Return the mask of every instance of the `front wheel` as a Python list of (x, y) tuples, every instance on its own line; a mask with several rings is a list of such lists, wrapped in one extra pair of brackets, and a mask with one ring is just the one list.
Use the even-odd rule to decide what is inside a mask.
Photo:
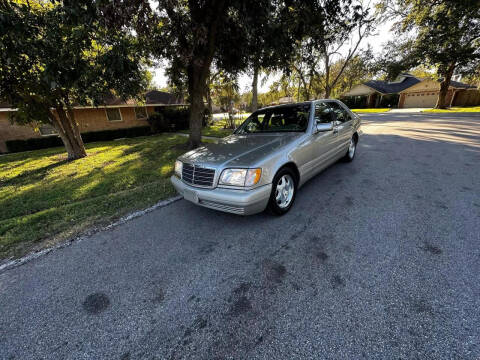
[(270, 212), (276, 215), (282, 215), (288, 212), (293, 204), (295, 198), (297, 187), (296, 177), (292, 170), (287, 168), (282, 169), (276, 174), (272, 183), (272, 190), (269, 202), (267, 207)]
[(344, 161), (349, 162), (353, 161), (354, 157), (355, 157), (356, 149), (358, 141), (356, 137), (354, 136), (353, 136), (350, 141), (348, 150), (343, 159)]

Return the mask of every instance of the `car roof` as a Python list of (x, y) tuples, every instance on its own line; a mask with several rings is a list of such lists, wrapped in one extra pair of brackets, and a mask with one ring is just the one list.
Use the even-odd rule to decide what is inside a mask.
[(299, 105), (305, 105), (310, 104), (313, 102), (311, 101), (305, 101), (303, 102), (298, 102), (283, 104), (274, 105), (260, 108), (261, 109), (257, 109), (257, 111), (260, 110), (272, 109), (279, 108), (294, 106)]
[(313, 99), (315, 100), (311, 100), (300, 102), (295, 102), (291, 103), (274, 105), (260, 108), (261, 109), (257, 109), (257, 111), (260, 110), (272, 109), (286, 107), (298, 105), (307, 105), (315, 102), (322, 101), (339, 102), (339, 100), (335, 99)]

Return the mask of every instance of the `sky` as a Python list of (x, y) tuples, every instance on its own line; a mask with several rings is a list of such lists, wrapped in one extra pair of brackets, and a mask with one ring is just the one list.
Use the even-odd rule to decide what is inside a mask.
[[(366, 48), (370, 45), (375, 55), (381, 53), (382, 47), (385, 43), (392, 39), (394, 35), (391, 31), (392, 22), (387, 22), (377, 27), (375, 34), (363, 40), (360, 46), (362, 49)], [(157, 87), (161, 88), (167, 86), (167, 79), (165, 75), (164, 70), (161, 66), (149, 69), (154, 73), (153, 82)], [(252, 76), (248, 74), (242, 74), (239, 79), (240, 92), (243, 93), (251, 90)], [(279, 75), (271, 75), (263, 85), (259, 82), (259, 93), (264, 93), (268, 91), (271, 84), (279, 78)], [(262, 79), (263, 75), (259, 78)]]

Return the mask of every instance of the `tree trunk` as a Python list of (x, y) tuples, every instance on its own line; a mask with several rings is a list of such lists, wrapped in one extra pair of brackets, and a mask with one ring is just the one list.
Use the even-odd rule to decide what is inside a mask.
[(441, 74), (444, 76), (442, 81), (440, 85), (440, 89), (437, 101), (435, 108), (438, 109), (443, 109), (447, 108), (446, 99), (446, 97), (453, 73), (455, 68), (455, 64), (453, 62), (448, 68), (445, 74)]
[(52, 112), (50, 118), (62, 141), (67, 151), (69, 161), (79, 159), (87, 156), (83, 141), (77, 124), (75, 120), (73, 109), (66, 112), (64, 108), (58, 107), (56, 109), (56, 116)]
[(208, 122), (211, 123), (213, 119), (213, 107), (211, 93), (210, 86), (208, 86), (206, 90), (207, 92), (206, 96), (207, 100), (208, 116)]
[(207, 108), (208, 114), (207, 124), (211, 123), (213, 119), (213, 108), (211, 94), (211, 85), (213, 82), (213, 78), (209, 70), (206, 80), (205, 89), (205, 100), (207, 104)]
[(190, 127), (189, 146), (192, 149), (200, 146), (201, 142), (201, 136), (203, 112), (205, 107), (203, 101), (207, 77), (209, 74), (211, 65), (216, 48), (216, 36), (219, 26), (224, 19), (225, 13), (225, 0), (217, 0), (219, 1), (207, 2), (210, 5), (205, 5), (205, 11), (200, 11), (201, 7), (189, 7), (192, 14), (192, 18), (199, 23), (203, 24), (207, 29), (207, 37), (201, 41), (194, 41), (197, 43), (192, 50), (193, 55), (187, 67), (188, 86), (190, 101), (190, 114), (189, 123)]
[(252, 96), (251, 111), (253, 112), (257, 110), (258, 106), (258, 77), (259, 71), (258, 66), (255, 66), (253, 70), (254, 70), (253, 74), (252, 91)]
[(189, 141), (189, 148), (193, 149), (199, 147), (201, 144), (201, 140), (202, 120), (204, 108), (203, 98), (205, 86), (206, 76), (202, 75), (203, 69), (194, 65), (190, 65), (188, 73), (189, 92), (190, 100), (190, 111), (189, 126), (190, 132)]
[(325, 85), (325, 99), (329, 99), (331, 94), (331, 89), (329, 85)]
[(325, 99), (329, 99), (330, 97), (331, 90), (330, 85), (330, 71), (329, 56), (327, 53), (326, 49), (324, 49), (325, 55), (324, 64), (325, 62)]

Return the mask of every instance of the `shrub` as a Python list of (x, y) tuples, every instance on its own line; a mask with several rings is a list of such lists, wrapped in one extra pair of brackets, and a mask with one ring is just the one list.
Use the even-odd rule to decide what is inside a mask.
[(185, 130), (189, 128), (189, 107), (165, 107), (161, 108), (161, 112), (164, 117), (175, 131), (181, 130)]
[(82, 137), (83, 141), (87, 143), (91, 142), (100, 141), (107, 141), (116, 139), (121, 138), (130, 138), (149, 135), (151, 134), (150, 127), (148, 126), (143, 126), (139, 127), (134, 127), (126, 128), (111, 130), (107, 130), (91, 132), (82, 133)]
[[(169, 130), (179, 131), (180, 130), (189, 130), (189, 106), (182, 106), (180, 107), (162, 107), (156, 108), (156, 112), (162, 114), (165, 120), (168, 124)], [(208, 121), (209, 115), (208, 108), (203, 112), (202, 126), (206, 126)]]
[(357, 109), (366, 108), (367, 106), (367, 97), (365, 96), (347, 96), (349, 97), (343, 97), (339, 99), (352, 110), (352, 108)]
[(151, 132), (153, 133), (157, 133), (166, 132), (171, 130), (170, 122), (169, 121), (162, 113), (156, 112), (148, 116), (147, 120), (150, 126)]
[[(151, 134), (150, 127), (146, 126), (136, 127), (120, 129), (91, 132), (82, 133), (82, 138), (85, 143), (100, 141), (107, 141), (122, 138), (129, 138), (149, 135)], [(48, 136), (50, 137), (34, 138), (23, 140), (12, 140), (6, 141), (6, 145), (9, 152), (19, 152), (59, 146), (64, 146), (59, 136)]]
[(53, 147), (62, 146), (63, 144), (62, 140), (57, 136), (48, 136), (50, 137), (38, 138), (34, 138), (23, 140), (10, 140), (6, 141), (6, 145), (9, 152), (19, 152), (39, 149)]

